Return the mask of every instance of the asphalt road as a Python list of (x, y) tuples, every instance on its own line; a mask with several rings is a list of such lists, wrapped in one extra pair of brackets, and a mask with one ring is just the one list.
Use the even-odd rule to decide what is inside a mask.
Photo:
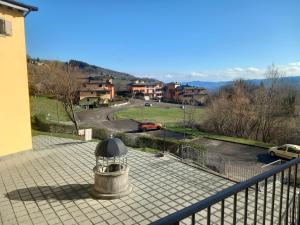
[[(116, 112), (125, 108), (134, 107), (141, 107), (144, 105), (145, 101), (134, 99), (131, 103), (125, 106), (116, 107), (112, 108), (111, 107), (107, 108), (83, 111), (76, 114), (79, 121), (79, 125), (88, 127), (97, 128), (105, 128), (113, 132), (125, 132), (130, 133), (133, 135), (149, 135), (157, 137), (163, 138), (164, 136), (179, 139), (183, 139), (184, 137), (182, 133), (173, 132), (160, 130), (144, 132), (138, 132), (138, 122), (136, 121), (127, 119), (123, 120), (112, 120), (112, 114)], [(210, 155), (214, 155), (230, 161), (250, 165), (261, 165), (270, 163), (278, 159), (272, 157), (268, 155), (267, 149), (239, 144), (203, 138), (197, 139), (192, 141), (196, 143), (202, 144), (207, 147)], [(152, 104), (161, 107), (179, 107), (178, 104), (152, 102)]]
[(203, 138), (200, 138), (193, 141), (194, 143), (203, 144), (207, 149), (210, 155), (214, 155), (223, 159), (238, 163), (250, 165), (259, 165), (268, 164), (279, 159), (277, 157), (272, 157), (268, 154), (268, 150), (264, 148), (250, 146), (246, 145), (227, 142)]
[[(132, 133), (137, 132), (138, 128), (138, 122), (133, 120), (128, 119), (118, 120), (113, 120), (112, 116), (114, 112), (122, 110), (126, 108), (137, 107), (143, 107), (146, 101), (136, 99), (132, 99), (130, 104), (122, 106), (116, 107), (111, 107), (99, 109), (90, 110), (86, 110), (76, 113), (77, 118), (80, 126), (90, 127), (95, 128), (105, 128), (111, 131), (118, 132), (128, 132)], [(151, 101), (153, 106), (157, 106), (165, 108), (174, 107), (179, 107), (179, 105), (177, 104), (158, 102)], [(173, 132), (167, 132), (167, 137), (178, 137), (178, 132), (173, 135)], [(159, 137), (160, 131), (155, 132), (150, 130), (149, 134), (158, 135)]]

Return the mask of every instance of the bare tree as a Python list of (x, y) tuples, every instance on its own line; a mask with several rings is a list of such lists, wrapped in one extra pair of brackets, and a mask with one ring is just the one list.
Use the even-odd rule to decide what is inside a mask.
[(72, 122), (73, 123), (77, 133), (78, 133), (78, 129), (79, 129), (74, 109), (74, 105), (77, 95), (78, 85), (78, 73), (77, 69), (71, 66), (70, 63), (67, 63), (64, 68), (63, 70), (55, 71), (55, 84), (53, 90), (52, 90), (57, 97), (62, 103), (64, 107), (66, 113), (68, 117)]
[(266, 75), (267, 79), (259, 85), (254, 85), (241, 80), (237, 81), (232, 85), (222, 88), (217, 95), (212, 97), (211, 102), (208, 108), (208, 119), (204, 127), (208, 130), (226, 135), (230, 135), (261, 140), (265, 142), (280, 142), (280, 140), (288, 140), (291, 133), (296, 133), (291, 129), (294, 129), (291, 122), (297, 115), (297, 100), (298, 92), (297, 88), (292, 87), (284, 82), (283, 78), (283, 74), (274, 64), (268, 68)]

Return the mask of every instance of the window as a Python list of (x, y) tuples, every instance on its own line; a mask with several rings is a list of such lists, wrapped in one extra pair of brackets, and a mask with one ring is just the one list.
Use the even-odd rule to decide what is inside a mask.
[(90, 93), (93, 94), (93, 92)]
[(288, 152), (297, 154), (297, 150), (296, 149), (292, 147), (288, 147), (288, 151), (287, 149)]
[(5, 29), (5, 21), (4, 20), (0, 18), (0, 35), (5, 35), (6, 34)]
[(286, 147), (285, 146), (281, 146), (276, 149), (278, 150), (285, 151), (286, 149)]
[(7, 21), (2, 18), (0, 18), (0, 35), (11, 36), (12, 34), (12, 25), (10, 21)]

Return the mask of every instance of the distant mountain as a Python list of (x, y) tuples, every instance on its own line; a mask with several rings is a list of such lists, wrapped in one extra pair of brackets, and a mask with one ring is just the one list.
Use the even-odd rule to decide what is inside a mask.
[[(183, 84), (187, 84), (191, 86), (199, 87), (203, 87), (207, 89), (208, 90), (215, 90), (227, 85), (229, 85), (233, 83), (233, 81), (225, 81), (215, 82), (197, 81), (191, 81), (189, 82), (182, 82)], [(300, 88), (300, 76), (295, 76), (291, 77), (284, 77), (282, 78), (284, 82), (293, 86), (299, 86)], [(270, 81), (267, 79), (250, 79), (245, 81), (258, 85), (261, 83), (262, 83), (267, 86), (268, 86)]]
[[(89, 64), (88, 63), (76, 60), (70, 60), (69, 63), (74, 67), (78, 68), (80, 74), (78, 78), (86, 78), (91, 77), (94, 79), (101, 79), (101, 77), (109, 76), (113, 76), (113, 82), (117, 91), (127, 90), (127, 84), (133, 81), (138, 79), (143, 80), (147, 82), (153, 82), (159, 80), (148, 78), (140, 78), (130, 74), (122, 72), (120, 72)], [(44, 78), (46, 76), (51, 76), (51, 68), (62, 69), (66, 62), (54, 60), (42, 60), (38, 58), (30, 58), (28, 55), (27, 60), (29, 78), (29, 82), (33, 84), (45, 83), (46, 82)]]
[(88, 63), (76, 60), (70, 60), (69, 62), (72, 66), (77, 67), (87, 76), (93, 77), (94, 76), (111, 76), (117, 78), (132, 79), (136, 79), (138, 78), (134, 76), (129, 74), (112, 70), (89, 64)]
[(186, 84), (192, 86), (199, 87), (203, 87), (209, 90), (219, 89), (221, 87), (229, 84), (233, 82), (229, 81), (215, 82), (198, 81), (192, 81), (190, 82), (183, 82), (181, 83)]

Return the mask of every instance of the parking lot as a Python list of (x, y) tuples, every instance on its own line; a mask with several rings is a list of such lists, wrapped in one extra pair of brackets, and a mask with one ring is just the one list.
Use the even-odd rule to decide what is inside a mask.
[(249, 166), (255, 165), (260, 166), (271, 163), (279, 159), (268, 154), (268, 149), (252, 146), (234, 143), (223, 141), (216, 140), (204, 138), (198, 138), (193, 141), (194, 143), (203, 144), (207, 149), (210, 155), (214, 155), (223, 159), (223, 160), (227, 160), (231, 162), (242, 164)]

